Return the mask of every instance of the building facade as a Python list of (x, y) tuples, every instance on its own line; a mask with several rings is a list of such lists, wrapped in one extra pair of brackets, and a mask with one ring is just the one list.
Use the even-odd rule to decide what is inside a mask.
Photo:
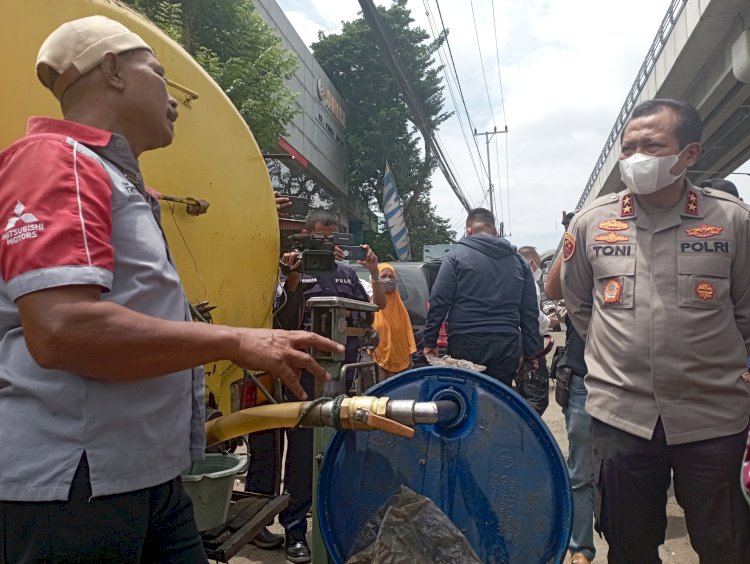
[(285, 47), (296, 53), (299, 64), (295, 76), (286, 84), (294, 91), (299, 93), (296, 103), (301, 111), (287, 127), (288, 135), (279, 139), (276, 156), (281, 164), (289, 170), (283, 174), (286, 179), (290, 176), (303, 180), (309, 190), (312, 206), (325, 205), (340, 213), (342, 225), (360, 242), (364, 231), (377, 229), (378, 219), (367, 206), (357, 198), (350, 194), (347, 182), (347, 150), (345, 136), (348, 116), (343, 99), (293, 27), (276, 0), (255, 0), (255, 9), (267, 24), (277, 31)]

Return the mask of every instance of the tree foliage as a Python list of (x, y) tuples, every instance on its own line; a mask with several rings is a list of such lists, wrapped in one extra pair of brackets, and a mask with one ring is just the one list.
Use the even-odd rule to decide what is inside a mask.
[(299, 111), (294, 103), (297, 94), (287, 87), (284, 81), (292, 77), (297, 67), (296, 55), (282, 46), (281, 40), (254, 10), (252, 0), (124, 0), (131, 6), (145, 15), (188, 51), (218, 83), (232, 101), (248, 124), (261, 148), (271, 148), (281, 136), (286, 135), (286, 126)]
[[(410, 112), (391, 73), (382, 51), (364, 18), (344, 23), (341, 33), (326, 35), (321, 32), (318, 41), (312, 45), (314, 55), (345, 100), (348, 111), (347, 133), (349, 181), (350, 190), (364, 201), (382, 208), (383, 177), (386, 160), (390, 164), (401, 198), (411, 242), (413, 257), (421, 258), (422, 244), (448, 243), (456, 237), (445, 221), (436, 216), (430, 201), (431, 177), (436, 165), (430, 154), (424, 152)], [(451, 115), (443, 111), (444, 101), (439, 67), (435, 65), (434, 54), (446, 38), (441, 36), (432, 41), (424, 30), (415, 26), (406, 0), (395, 0), (390, 8), (378, 7), (379, 14), (398, 55), (406, 76), (421, 100), (431, 126), (434, 130)], [(385, 256), (394, 253), (387, 234), (382, 233), (369, 242)]]

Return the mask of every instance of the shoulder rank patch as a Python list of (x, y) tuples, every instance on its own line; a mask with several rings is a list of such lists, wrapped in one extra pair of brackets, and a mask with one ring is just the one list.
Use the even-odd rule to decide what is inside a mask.
[(635, 215), (635, 211), (632, 194), (628, 193), (621, 198), (621, 204), (620, 217), (630, 217)]
[(616, 278), (612, 278), (604, 282), (603, 289), (603, 298), (604, 304), (616, 304), (621, 302), (622, 294), (622, 283)]
[(596, 236), (594, 240), (608, 243), (613, 244), (622, 242), (629, 241), (629, 237), (621, 235), (611, 232), (607, 233)]
[(715, 289), (713, 284), (709, 282), (705, 281), (701, 281), (696, 284), (695, 289), (696, 294), (701, 300), (708, 301), (713, 299), (715, 294)]
[(563, 253), (563, 260), (568, 261), (573, 255), (575, 251), (576, 242), (574, 237), (567, 231), (564, 236), (562, 249)]
[(698, 197), (696, 192), (692, 190), (688, 190), (687, 192), (685, 208), (685, 213), (693, 215), (699, 215), (698, 202)]
[(627, 230), (630, 226), (626, 223), (613, 218), (599, 223), (597, 227), (600, 229), (608, 231), (618, 231)]
[(708, 238), (713, 236), (718, 235), (723, 231), (724, 227), (705, 224), (702, 224), (697, 227), (688, 229), (685, 229), (685, 231), (688, 236), (700, 238)]

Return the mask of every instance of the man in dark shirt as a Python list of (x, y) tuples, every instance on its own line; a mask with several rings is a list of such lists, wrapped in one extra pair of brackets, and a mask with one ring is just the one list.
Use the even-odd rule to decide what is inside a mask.
[(438, 355), (437, 338), (441, 324), (450, 310), (448, 325), (448, 352), (450, 356), (486, 366), (487, 374), (510, 386), (518, 368), (521, 352), (538, 369), (536, 356), (542, 348), (538, 322), (538, 306), (533, 275), (527, 262), (508, 241), (497, 235), (494, 215), (489, 210), (478, 208), (470, 211), (466, 221), (466, 236), (455, 245), (444, 259), (431, 293), (429, 310), (423, 336), (425, 355)]

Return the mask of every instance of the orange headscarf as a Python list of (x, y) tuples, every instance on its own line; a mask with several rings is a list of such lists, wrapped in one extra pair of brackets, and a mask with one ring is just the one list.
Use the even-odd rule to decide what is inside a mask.
[[(416, 351), (416, 345), (408, 312), (396, 288), (392, 293), (386, 293), (386, 307), (376, 312), (374, 316), (374, 327), (379, 334), (380, 340), (378, 347), (374, 350), (372, 355), (377, 364), (390, 372), (401, 372), (410, 366), (410, 355)], [(379, 263), (379, 270), (381, 274), (385, 268), (390, 270), (396, 275), (396, 269), (388, 263)]]

